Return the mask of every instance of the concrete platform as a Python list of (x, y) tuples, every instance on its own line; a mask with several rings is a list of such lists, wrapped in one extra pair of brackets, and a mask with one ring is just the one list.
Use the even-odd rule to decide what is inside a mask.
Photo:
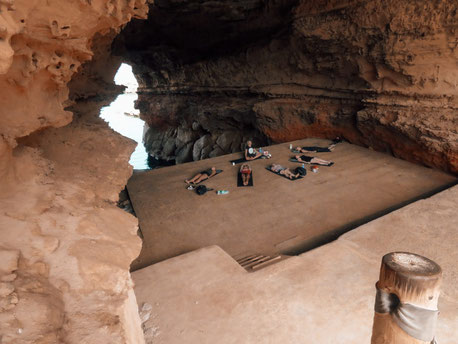
[(440, 314), (436, 335), (439, 344), (456, 344), (458, 336), (458, 211), (458, 186), (425, 200), (419, 201), (362, 226), (344, 235), (336, 241), (253, 273), (248, 273), (220, 248), (214, 246), (205, 248), (139, 270), (131, 274), (135, 283), (135, 292), (140, 306), (145, 302), (152, 305), (152, 316), (145, 324), (147, 343), (164, 344), (191, 344), (198, 343), (239, 344), (315, 343), (326, 344), (357, 344), (370, 343), (375, 295), (375, 283), (378, 279), (381, 257), (390, 251), (409, 251), (429, 257), (442, 266), (444, 277), (439, 305)]
[[(309, 172), (303, 180), (290, 181), (265, 170), (265, 166), (275, 162), (295, 168), (300, 165), (287, 162), (290, 156), (289, 143), (267, 147), (274, 157), (269, 160), (259, 160), (252, 162), (254, 181), (254, 186), (250, 188), (238, 188), (235, 182), (239, 166), (232, 166), (228, 160), (239, 158), (240, 153), (134, 174), (128, 184), (128, 189), (144, 238), (143, 248), (139, 257), (133, 264), (133, 270), (207, 246), (217, 245), (233, 257), (256, 253), (271, 254), (295, 254), (315, 247), (337, 237), (348, 230), (379, 216), (408, 202), (454, 182), (455, 178), (442, 172), (409, 163), (384, 154), (346, 143), (339, 144), (332, 153), (313, 153), (309, 154), (336, 162), (333, 167), (320, 167), (318, 174)], [(210, 188), (230, 190), (229, 195), (217, 195), (214, 191), (201, 196), (186, 189), (185, 179), (213, 165), (225, 171), (204, 183)], [(308, 139), (294, 142), (293, 146), (315, 145), (326, 146), (330, 141), (317, 139)]]

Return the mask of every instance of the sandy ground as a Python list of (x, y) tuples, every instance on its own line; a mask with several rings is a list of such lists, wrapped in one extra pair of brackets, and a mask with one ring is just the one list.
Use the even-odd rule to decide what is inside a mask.
[(247, 273), (231, 257), (218, 247), (212, 246), (179, 256), (134, 272), (132, 276), (136, 285), (135, 290), (139, 306), (146, 302), (152, 305), (152, 316), (144, 325), (147, 343), (162, 344), (192, 344), (196, 343), (221, 344), (276, 344), (280, 343), (361, 344), (370, 342), (375, 294), (375, 283), (378, 279), (381, 259), (384, 254), (394, 251), (406, 251), (420, 254), (432, 259), (442, 266), (444, 275), (439, 307), (440, 312), (436, 338), (440, 344), (456, 344), (458, 336), (458, 243), (458, 186), (427, 199), (416, 202), (362, 226), (342, 236), (338, 240), (298, 256), (293, 257), (253, 273)]
[[(289, 152), (289, 143), (267, 147), (273, 156), (270, 160), (259, 160), (252, 162), (254, 181), (254, 186), (247, 188), (237, 187), (236, 180), (239, 165), (233, 166), (228, 161), (238, 158), (240, 153), (134, 174), (128, 184), (129, 193), (144, 237), (143, 248), (139, 258), (133, 262), (133, 269), (139, 268), (207, 246), (218, 245), (234, 258), (254, 253), (273, 254), (295, 254), (317, 246), (360, 224), (408, 201), (449, 184), (456, 180), (453, 176), (431, 169), (409, 163), (384, 154), (346, 143), (340, 143), (332, 153), (311, 153), (311, 155), (336, 162), (332, 167), (320, 167), (318, 173), (309, 172), (303, 180), (291, 181), (267, 171), (265, 167), (272, 163), (279, 163), (293, 168), (300, 165), (288, 162), (288, 158), (294, 154)], [(203, 183), (210, 188), (230, 190), (228, 195), (218, 195), (213, 191), (201, 196), (187, 189), (184, 180), (212, 166), (225, 171)], [(315, 145), (326, 146), (330, 141), (317, 139), (294, 141), (292, 146)]]

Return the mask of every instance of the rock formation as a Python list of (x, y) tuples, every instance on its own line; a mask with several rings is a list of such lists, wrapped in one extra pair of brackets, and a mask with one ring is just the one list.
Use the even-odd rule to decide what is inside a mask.
[[(457, 94), (457, 1), (331, 0), (308, 1), (302, 0), (198, 1), (158, 0), (153, 4), (149, 0), (150, 20), (129, 25), (116, 42), (116, 53), (131, 61), (142, 88), (138, 105), (150, 128), (148, 144), (156, 155), (181, 162), (239, 150), (241, 142), (250, 137), (259, 145), (309, 136), (332, 137), (341, 135), (352, 142), (391, 152), (399, 157), (458, 173)], [(0, 274), (0, 343), (143, 343), (141, 325), (128, 267), (140, 250), (136, 219), (116, 207), (118, 196), (132, 170), (127, 163), (134, 144), (114, 133), (98, 116), (100, 107), (109, 103), (120, 90), (110, 85), (121, 60), (111, 55), (111, 42), (122, 26), (134, 18), (146, 18), (146, 0), (0, 0)]]
[[(143, 343), (143, 338), (129, 271), (130, 262), (138, 255), (141, 244), (136, 234), (137, 222), (135, 218), (116, 207), (119, 192), (124, 186), (132, 171), (127, 162), (134, 145), (111, 130), (98, 116), (100, 107), (110, 102), (119, 90), (109, 86), (121, 61), (109, 57), (111, 40), (132, 17), (145, 18), (147, 10), (144, 0), (117, 1), (113, 0), (0, 0), (0, 176), (1, 180), (0, 213), (0, 343)], [(96, 60), (83, 68), (82, 64), (94, 56)], [(71, 94), (67, 85), (72, 78)]]
[(201, 2), (171, 0), (155, 2), (150, 8), (149, 21), (131, 22), (116, 40), (117, 53), (127, 56), (133, 65), (141, 87), (138, 103), (142, 116), (151, 128), (147, 140), (154, 154), (183, 161), (231, 152), (248, 136), (259, 137), (259, 145), (269, 141), (280, 142), (312, 136), (331, 138), (339, 135), (354, 143), (391, 153), (398, 157), (456, 173), (458, 169), (458, 108), (456, 87), (458, 80), (457, 2), (450, 0), (395, 1), (323, 0), (316, 1), (294, 0)]

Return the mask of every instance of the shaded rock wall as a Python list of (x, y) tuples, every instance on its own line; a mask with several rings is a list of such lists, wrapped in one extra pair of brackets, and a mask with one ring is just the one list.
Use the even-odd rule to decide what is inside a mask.
[[(457, 103), (458, 63), (457, 37), (458, 15), (456, 0), (433, 1), (382, 0), (256, 1), (194, 2), (173, 1), (158, 1), (150, 7), (149, 21), (131, 22), (117, 39), (116, 50), (130, 59), (141, 86), (138, 104), (143, 117), (155, 132), (153, 140), (154, 151), (165, 156), (180, 155), (182, 148), (177, 137), (178, 128), (189, 130), (193, 123), (201, 124), (205, 132), (192, 132), (193, 138), (187, 145), (195, 144), (202, 135), (210, 135), (214, 154), (221, 153), (214, 144), (218, 137), (238, 127), (243, 136), (256, 135), (263, 141), (279, 142), (312, 136), (332, 138), (339, 134), (354, 143), (389, 152), (401, 158), (458, 173), (458, 107)], [(221, 124), (214, 126), (204, 124), (226, 122), (230, 129)]]
[[(134, 17), (144, 17), (147, 9), (143, 0), (116, 1), (108, 0), (85, 1), (81, 0), (0, 0), (0, 177), (2, 181), (0, 202), (0, 343), (143, 343), (143, 338), (129, 271), (130, 262), (138, 255), (141, 244), (136, 234), (137, 220), (115, 206), (118, 195), (132, 171), (127, 162), (134, 147), (133, 143), (113, 132), (98, 116), (100, 107), (109, 103), (119, 91), (110, 85), (120, 61), (109, 57), (109, 47), (120, 26)], [(91, 65), (80, 66), (95, 55), (97, 60)], [(71, 97), (67, 85), (73, 77)]]

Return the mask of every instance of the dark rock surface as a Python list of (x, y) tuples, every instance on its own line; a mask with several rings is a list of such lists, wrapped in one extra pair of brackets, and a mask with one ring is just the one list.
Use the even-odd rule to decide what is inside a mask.
[[(458, 107), (456, 86), (458, 82), (458, 42), (456, 32), (458, 25), (457, 2), (452, 0), (434, 1), (381, 0), (363, 1), (352, 0), (287, 1), (168, 1), (157, 1), (151, 6), (148, 21), (131, 21), (113, 45), (117, 53), (132, 63), (141, 87), (137, 105), (152, 131), (153, 154), (170, 160), (179, 156), (180, 163), (191, 159), (189, 146), (193, 142), (193, 160), (240, 150), (240, 143), (253, 137), (262, 145), (272, 142), (282, 142), (311, 136), (327, 138), (341, 136), (354, 143), (391, 153), (401, 158), (458, 173)], [(206, 137), (204, 147), (199, 140)]]

